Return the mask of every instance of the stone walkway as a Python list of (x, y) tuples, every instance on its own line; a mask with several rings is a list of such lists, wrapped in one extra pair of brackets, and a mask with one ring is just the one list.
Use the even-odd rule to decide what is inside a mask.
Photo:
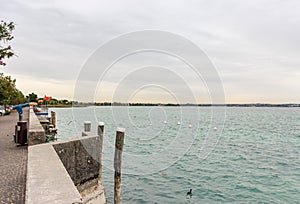
[[(15, 112), (10, 115), (1, 117), (0, 118), (0, 204), (21, 204), (25, 203), (26, 174), (27, 168), (27, 146), (21, 146), (17, 147), (14, 141), (13, 137), (16, 124), (18, 120), (18, 114)], [(27, 110), (24, 110), (24, 119), (28, 118)]]

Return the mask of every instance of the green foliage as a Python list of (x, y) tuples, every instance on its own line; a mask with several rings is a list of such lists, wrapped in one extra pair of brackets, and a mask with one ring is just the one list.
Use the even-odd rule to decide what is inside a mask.
[(37, 94), (36, 94), (32, 92), (32, 93), (27, 96), (29, 102), (38, 102), (38, 99)]
[(11, 78), (10, 76), (4, 76), (4, 74), (2, 73), (0, 73), (0, 104), (6, 105), (8, 104), (13, 105), (21, 103), (24, 103), (26, 100), (22, 92), (17, 89), (15, 84), (16, 82), (16, 80)]
[(53, 105), (54, 105), (58, 104), (58, 100), (54, 98), (50, 98), (52, 99), (48, 101), (48, 104)]
[(73, 105), (73, 101), (70, 101), (66, 99), (59, 100), (61, 99), (52, 98), (49, 100), (45, 101), (44, 98), (38, 98), (37, 101), (38, 99), (38, 104), (41, 105), (47, 105), (49, 107), (71, 107)]
[[(4, 104), (5, 106), (8, 104), (13, 105), (26, 102), (26, 100), (22, 92), (17, 89), (15, 84), (17, 80), (11, 78), (10, 76), (6, 76), (5, 77), (3, 73), (0, 73), (0, 104)], [(15, 24), (12, 22), (7, 23), (2, 20), (0, 22), (0, 65), (4, 66), (7, 64), (2, 60), (8, 58), (9, 58), (15, 55), (15, 54), (10, 45), (8, 45), (9, 41), (13, 40), (14, 36), (13, 37), (12, 32), (15, 28)]]
[(1, 21), (0, 24), (0, 65), (4, 66), (7, 64), (2, 59), (9, 58), (15, 55), (15, 54), (10, 45), (6, 44), (10, 41), (13, 40), (14, 36), (13, 37), (12, 32), (15, 28), (15, 24), (12, 22), (6, 23), (8, 22)]
[(70, 103), (68, 100), (64, 99), (65, 100), (61, 100), (61, 103), (67, 105)]

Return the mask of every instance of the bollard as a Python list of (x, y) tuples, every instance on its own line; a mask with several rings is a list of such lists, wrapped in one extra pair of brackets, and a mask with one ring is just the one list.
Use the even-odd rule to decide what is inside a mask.
[(56, 128), (56, 113), (53, 111), (51, 111), (51, 122), (53, 126), (53, 128)]
[(89, 121), (85, 121), (84, 124), (84, 132), (91, 132), (91, 122)]
[(121, 188), (121, 164), (123, 147), (124, 143), (124, 139), (125, 129), (123, 128), (118, 128), (116, 134), (115, 148), (114, 165), (115, 172), (114, 179), (114, 203), (116, 204), (120, 204), (122, 203)]
[(98, 127), (98, 134), (100, 142), (100, 148), (99, 146), (100, 151), (99, 164), (99, 172), (98, 181), (98, 185), (102, 185), (102, 160), (103, 144), (103, 140), (104, 128), (104, 124), (103, 122), (99, 122)]

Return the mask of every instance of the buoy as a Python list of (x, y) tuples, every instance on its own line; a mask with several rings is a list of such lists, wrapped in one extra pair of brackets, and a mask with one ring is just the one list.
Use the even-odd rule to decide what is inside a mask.
[(167, 124), (167, 121), (163, 121), (164, 124)]
[(178, 125), (182, 124), (178, 121), (177, 124)]
[(192, 128), (192, 125), (190, 123), (188, 127), (191, 128)]
[(212, 128), (216, 131), (217, 129), (217, 127)]

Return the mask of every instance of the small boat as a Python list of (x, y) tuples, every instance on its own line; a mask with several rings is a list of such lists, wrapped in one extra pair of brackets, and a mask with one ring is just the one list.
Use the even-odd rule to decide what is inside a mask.
[(41, 108), (36, 106), (33, 107), (33, 110), (37, 116), (38, 115), (48, 116), (48, 108), (46, 107)]

